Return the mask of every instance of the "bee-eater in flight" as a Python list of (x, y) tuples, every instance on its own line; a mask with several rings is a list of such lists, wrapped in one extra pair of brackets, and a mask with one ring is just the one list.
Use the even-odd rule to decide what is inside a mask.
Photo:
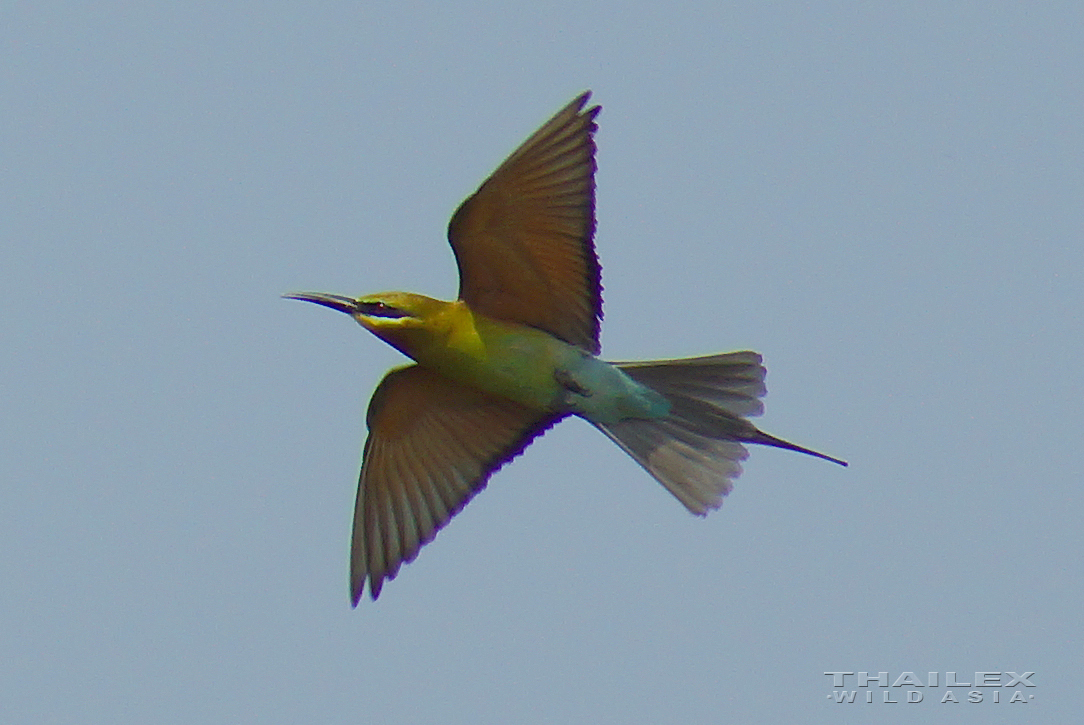
[(696, 516), (720, 506), (747, 455), (745, 442), (798, 451), (846, 466), (845, 462), (764, 433), (746, 418), (762, 413), (765, 371), (759, 354), (748, 351), (660, 361), (608, 362), (600, 360), (601, 272), (594, 248), (595, 214), (595, 118), (601, 107), (584, 108), (591, 93), (585, 92), (562, 109), (516, 149), (453, 215), (447, 232), (461, 276), (458, 300), (445, 301), (400, 291), (356, 297), (319, 293), (292, 293), (284, 297), (320, 304), (345, 313), (415, 362), (389, 371), (374, 392), (367, 413), (368, 438), (365, 443), (353, 523), (350, 569), (351, 600), (356, 607), (367, 581), (373, 601), (384, 587), (486, 483), (491, 474), (524, 450), (533, 439), (570, 414), (584, 418), (620, 446)]

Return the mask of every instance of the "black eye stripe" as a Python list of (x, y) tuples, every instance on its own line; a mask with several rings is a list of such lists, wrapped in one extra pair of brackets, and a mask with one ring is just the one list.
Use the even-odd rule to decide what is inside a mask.
[(393, 318), (401, 318), (407, 316), (407, 313), (382, 302), (359, 302), (358, 307), (364, 314), (376, 317)]

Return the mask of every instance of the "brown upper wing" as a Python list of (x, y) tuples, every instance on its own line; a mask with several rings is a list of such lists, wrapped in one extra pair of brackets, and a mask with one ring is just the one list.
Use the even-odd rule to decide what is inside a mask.
[(600, 269), (593, 245), (595, 225), (595, 146), (592, 138), (599, 106), (582, 110), (590, 94), (586, 92), (571, 102), (523, 143), (455, 212), (449, 226), (449, 239), (457, 260), (460, 276), (460, 296), (473, 310), (497, 319), (531, 325), (594, 354), (598, 354), (601, 311)]
[(563, 416), (546, 414), (451, 381), (423, 367), (412, 365), (390, 371), (375, 391), (367, 415), (369, 435), (365, 445), (353, 527), (350, 582), (352, 602), (357, 605), (367, 579), (372, 600), (378, 597), (385, 580), (394, 579), (401, 565), (412, 561), (423, 546), (485, 485), (488, 477)]

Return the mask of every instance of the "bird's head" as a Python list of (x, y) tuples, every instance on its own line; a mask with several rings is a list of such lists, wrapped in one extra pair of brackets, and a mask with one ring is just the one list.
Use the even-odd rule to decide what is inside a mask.
[(335, 294), (302, 292), (285, 294), (285, 298), (311, 302), (337, 310), (353, 317), (360, 325), (409, 356), (416, 357), (415, 353), (439, 332), (441, 313), (450, 303), (416, 294), (403, 292), (386, 292), (367, 295), (355, 298)]

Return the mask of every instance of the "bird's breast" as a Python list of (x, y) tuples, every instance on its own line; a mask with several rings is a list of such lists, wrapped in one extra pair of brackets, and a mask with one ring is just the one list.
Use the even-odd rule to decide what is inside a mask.
[(439, 344), (435, 344), (415, 358), (418, 362), (462, 382), (541, 411), (574, 413), (597, 423), (611, 423), (624, 418), (655, 418), (668, 413), (669, 405), (660, 395), (634, 381), (617, 368), (543, 331), (528, 326), (494, 320), (477, 315), (468, 315), (448, 327)]
[(396, 346), (420, 364), (452, 379), (539, 410), (554, 411), (561, 390), (554, 378), (554, 371), (572, 357), (582, 355), (579, 350), (542, 331), (524, 325), (494, 320), (475, 314), (461, 301), (449, 302), (436, 314), (429, 316), (424, 325), (415, 326), (408, 341)]

